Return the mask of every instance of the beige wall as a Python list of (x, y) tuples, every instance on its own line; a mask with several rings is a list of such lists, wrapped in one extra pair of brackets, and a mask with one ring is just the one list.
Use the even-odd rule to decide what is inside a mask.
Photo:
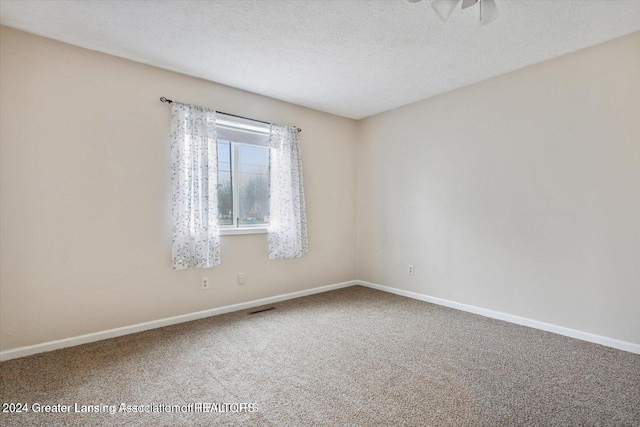
[[(640, 32), (635, 34), (401, 108), (358, 122), (358, 275), (359, 279), (640, 344)], [(407, 276), (407, 264), (415, 264), (415, 276)]]
[[(0, 34), (0, 207), (0, 351), (44, 342), (354, 279), (356, 275), (355, 122), (235, 89), (102, 54), (3, 27)], [(169, 106), (159, 102), (160, 95), (258, 119), (301, 126), (310, 251), (309, 257), (291, 260), (268, 260), (266, 235), (222, 236), (222, 266), (212, 269), (171, 270)], [(210, 290), (201, 291), (199, 278), (209, 276)], [(246, 285), (236, 285), (236, 273), (246, 272)]]
[[(597, 46), (364, 120), (359, 123), (216, 84), (105, 55), (1, 27), (0, 46), (0, 351), (354, 279), (356, 275), (356, 168), (357, 164), (357, 277), (363, 280), (512, 314), (640, 344), (640, 85), (635, 74), (640, 67), (640, 33)], [(170, 269), (170, 158), (169, 145), (170, 107), (157, 101), (162, 96), (264, 120), (301, 126), (310, 239), (310, 256), (294, 260), (267, 260), (266, 235), (222, 236), (222, 266), (213, 269), (177, 271)], [(200, 291), (200, 277), (210, 277), (210, 290)], [(236, 273), (246, 272), (247, 284), (236, 285)], [(407, 264), (415, 264), (415, 276), (406, 275)]]

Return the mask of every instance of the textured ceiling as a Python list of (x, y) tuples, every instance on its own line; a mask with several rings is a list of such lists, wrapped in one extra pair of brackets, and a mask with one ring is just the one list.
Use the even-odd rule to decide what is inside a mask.
[(446, 24), (440, 21), (427, 0), (414, 4), (404, 0), (320, 0), (126, 1), (23, 1), (1, 0), (0, 5), (0, 23), (60, 41), (194, 76), (354, 119), (362, 118), (640, 30), (640, 0), (496, 0), (500, 13), (498, 20), (487, 26), (477, 26), (477, 6), (463, 11), (458, 8)]

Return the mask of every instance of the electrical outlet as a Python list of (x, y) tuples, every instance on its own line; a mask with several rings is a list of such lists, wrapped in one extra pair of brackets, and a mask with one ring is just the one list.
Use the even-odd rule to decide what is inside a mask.
[(208, 278), (202, 278), (201, 281), (201, 286), (202, 290), (204, 290), (208, 289), (209, 285), (208, 280)]
[(412, 265), (408, 265), (408, 273), (409, 275), (413, 275), (414, 273), (414, 266)]
[(245, 284), (245, 273), (238, 273), (238, 284), (240, 285)]

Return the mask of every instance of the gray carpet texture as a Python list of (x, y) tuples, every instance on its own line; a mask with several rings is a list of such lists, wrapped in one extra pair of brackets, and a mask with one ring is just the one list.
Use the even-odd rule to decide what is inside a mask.
[(3, 404), (0, 420), (2, 426), (121, 426), (130, 425), (153, 426), (621, 426), (640, 426), (640, 355), (361, 287), (355, 286), (274, 304), (275, 309), (251, 315), (246, 310), (0, 363), (0, 400)]

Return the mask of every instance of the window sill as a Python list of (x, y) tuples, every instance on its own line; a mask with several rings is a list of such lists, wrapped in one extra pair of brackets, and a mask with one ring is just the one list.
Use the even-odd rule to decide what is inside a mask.
[(236, 228), (220, 228), (220, 235), (233, 235), (254, 234), (267, 234), (267, 227), (238, 227)]

